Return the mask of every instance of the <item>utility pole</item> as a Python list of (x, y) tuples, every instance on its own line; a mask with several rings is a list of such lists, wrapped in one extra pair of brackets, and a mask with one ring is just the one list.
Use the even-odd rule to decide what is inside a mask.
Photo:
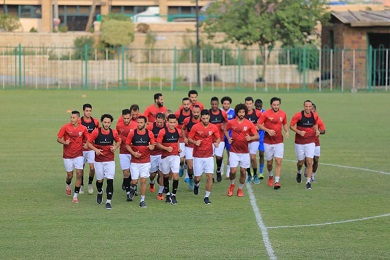
[(200, 49), (199, 30), (199, 9), (198, 0), (196, 0), (196, 59), (197, 77), (197, 87), (199, 88), (201, 87), (200, 72)]

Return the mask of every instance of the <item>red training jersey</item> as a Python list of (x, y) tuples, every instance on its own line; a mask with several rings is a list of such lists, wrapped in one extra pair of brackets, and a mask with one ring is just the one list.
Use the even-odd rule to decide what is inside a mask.
[[(182, 129), (183, 125), (185, 119), (192, 116), (192, 111), (190, 110), (186, 112), (184, 109), (178, 109), (174, 114), (177, 120), (177, 124), (179, 129)], [(181, 135), (180, 138), (179, 142), (182, 143), (185, 141)]]
[(130, 121), (128, 125), (125, 125), (123, 120), (123, 118), (121, 122), (118, 120), (116, 127), (116, 129), (120, 137), (121, 141), (120, 150), (120, 154), (130, 154), (126, 147), (126, 140), (129, 133), (130, 132), (137, 128), (137, 122), (133, 121)]
[(199, 158), (205, 158), (212, 157), (213, 155), (213, 140), (220, 138), (219, 131), (219, 129), (214, 125), (210, 123), (206, 126), (204, 126), (202, 122), (195, 124), (192, 128), (188, 136), (190, 138), (194, 140), (195, 141), (200, 140), (202, 141), (200, 145), (201, 146), (198, 146), (194, 145), (193, 156)]
[(223, 127), (224, 123), (227, 123), (228, 121), (227, 115), (225, 111), (218, 109), (217, 111), (213, 111), (212, 109), (209, 110), (210, 114), (210, 118), (209, 122), (212, 124), (216, 125), (219, 130), (220, 137), (223, 137), (224, 135), (224, 131)]
[[(204, 109), (204, 106), (201, 102), (197, 101), (196, 101), (195, 105), (197, 105), (201, 108), (199, 109), (202, 110)], [(183, 109), (183, 105), (182, 104), (179, 108), (179, 110)], [(191, 105), (190, 109), (192, 110), (194, 105), (191, 103)]]
[[(165, 128), (165, 122), (164, 125), (162, 127), (158, 127), (156, 123), (157, 122), (155, 122), (150, 124), (145, 128), (148, 130), (152, 132), (155, 140), (157, 140), (158, 135), (161, 129)], [(151, 156), (157, 155), (161, 155), (163, 151), (156, 146), (155, 146), (154, 150), (151, 150), (150, 153)]]
[(245, 140), (246, 135), (254, 136), (257, 132), (257, 130), (255, 126), (252, 122), (245, 118), (240, 122), (239, 123), (238, 118), (236, 118), (229, 121), (228, 121), (226, 129), (227, 131), (230, 130), (232, 131), (232, 141), (231, 145), (230, 152), (239, 153), (249, 153), (248, 145), (248, 141)]
[(271, 144), (276, 144), (283, 143), (283, 125), (287, 124), (287, 117), (285, 112), (281, 110), (279, 110), (275, 112), (271, 109), (267, 109), (269, 110), (264, 111), (260, 117), (258, 124), (262, 124), (268, 129), (274, 130), (276, 135), (272, 136), (270, 136), (265, 130), (264, 139), (264, 143)]
[(313, 126), (317, 124), (318, 120), (318, 116), (316, 112), (312, 112), (308, 115), (305, 114), (304, 111), (300, 111), (302, 112), (297, 112), (293, 117), (290, 123), (290, 127), (291, 126), (297, 125), (297, 129), (300, 131), (304, 131), (306, 132), (304, 136), (302, 136), (297, 133), (295, 135), (295, 143), (298, 144), (307, 144), (315, 142), (315, 132)]
[(148, 147), (149, 144), (154, 144), (155, 142), (154, 136), (152, 132), (152, 131), (145, 129), (142, 130), (136, 129), (135, 130), (130, 132), (126, 140), (126, 144), (131, 146), (131, 147), (134, 152), (138, 152), (142, 155), (138, 158), (136, 158), (133, 154), (131, 157), (131, 162), (136, 163), (146, 163), (150, 162), (150, 150)]
[[(191, 117), (185, 119), (183, 123), (182, 131), (184, 131), (186, 135), (187, 139), (188, 137), (188, 135), (194, 125), (200, 122), (200, 116), (197, 120), (195, 119), (191, 116)], [(187, 143), (185, 146), (189, 147), (194, 148), (194, 144), (188, 142), (188, 146)]]
[(156, 115), (159, 113), (166, 113), (167, 109), (165, 106), (160, 107), (156, 107), (156, 105), (154, 104), (147, 107), (144, 112), (144, 116), (148, 119), (146, 120), (151, 123), (156, 121)]
[(94, 145), (97, 149), (101, 149), (103, 154), (99, 155), (95, 154), (95, 161), (98, 162), (105, 162), (114, 161), (114, 154), (111, 150), (110, 147), (114, 145), (114, 142), (118, 142), (121, 140), (119, 136), (117, 131), (110, 128), (108, 129), (110, 130), (105, 130), (101, 127), (99, 127), (94, 130), (90, 135), (88, 139), (88, 141)]
[[(326, 130), (325, 129), (325, 126), (321, 118), (319, 116), (318, 118), (318, 129), (322, 131)], [(315, 146), (320, 146), (320, 143), (319, 136), (316, 136), (315, 139)]]
[[(99, 122), (97, 118), (91, 118), (93, 117), (88, 118), (84, 116), (80, 117), (80, 118), (78, 122), (83, 125), (87, 128), (89, 134), (93, 132), (92, 131), (96, 128), (99, 127)], [(90, 149), (88, 148), (84, 148), (83, 146), (83, 151), (90, 151)], [(83, 141), (83, 144), (84, 146), (87, 140), (86, 137)]]
[(162, 150), (162, 158), (173, 155), (179, 155), (179, 139), (181, 135), (181, 130), (176, 128), (172, 130), (167, 127), (166, 127), (162, 129), (161, 129), (158, 135), (156, 142), (161, 144), (166, 147), (171, 147), (173, 148), (172, 152), (169, 152), (165, 150)]
[(83, 156), (83, 140), (87, 139), (89, 135), (86, 127), (80, 124), (79, 123), (76, 127), (69, 123), (62, 126), (57, 135), (59, 139), (63, 138), (65, 142), (66, 140), (70, 140), (69, 144), (67, 145), (63, 145), (63, 158), (66, 159), (70, 159), (75, 158), (81, 156)]

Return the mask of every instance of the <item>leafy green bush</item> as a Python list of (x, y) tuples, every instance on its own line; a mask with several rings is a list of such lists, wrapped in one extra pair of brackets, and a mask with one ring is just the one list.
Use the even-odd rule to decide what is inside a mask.
[(319, 56), (320, 50), (314, 45), (307, 45), (303, 46), (297, 46), (293, 47), (285, 48), (279, 53), (279, 64), (294, 64), (298, 65), (298, 72), (302, 72), (308, 69), (315, 70), (319, 70)]
[[(95, 58), (94, 57), (94, 47), (95, 41), (93, 37), (89, 37), (81, 36), (83, 37), (78, 37), (74, 40), (74, 44), (75, 50), (73, 59), (78, 60), (85, 60), (85, 57), (87, 53), (88, 60)], [(86, 51), (86, 45), (88, 45), (88, 50), (86, 54)]]
[(66, 25), (60, 25), (58, 29), (58, 31), (64, 33), (68, 32), (68, 26)]
[(39, 31), (34, 27), (33, 26), (30, 30), (31, 33), (35, 33)]
[(16, 16), (5, 14), (1, 15), (0, 16), (0, 31), (2, 30), (6, 32), (13, 32), (21, 28), (21, 24), (18, 17)]

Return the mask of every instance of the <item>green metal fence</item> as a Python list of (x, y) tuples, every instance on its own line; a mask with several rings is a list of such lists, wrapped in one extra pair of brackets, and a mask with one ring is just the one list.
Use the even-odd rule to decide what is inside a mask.
[[(197, 88), (196, 49), (137, 49), (121, 47), (113, 49), (97, 49), (87, 45), (81, 48), (36, 47), (18, 45), (11, 47), (0, 47), (0, 83), (3, 89), (82, 89), (86, 90), (111, 89), (185, 90)], [(344, 49), (322, 49), (304, 47), (292, 49), (276, 49), (264, 56), (259, 50), (229, 49), (222, 48), (204, 49), (200, 51), (200, 66), (201, 90), (220, 91), (228, 90), (249, 91), (349, 91), (353, 89), (376, 90), (387, 90), (390, 86), (389, 60), (390, 54), (389, 49), (348, 50)]]

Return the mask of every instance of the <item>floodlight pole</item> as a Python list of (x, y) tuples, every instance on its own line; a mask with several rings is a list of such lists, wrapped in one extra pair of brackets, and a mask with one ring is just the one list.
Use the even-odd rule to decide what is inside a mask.
[(200, 49), (199, 30), (199, 9), (198, 0), (196, 0), (196, 58), (197, 76), (197, 87), (199, 88), (201, 87), (200, 74)]

